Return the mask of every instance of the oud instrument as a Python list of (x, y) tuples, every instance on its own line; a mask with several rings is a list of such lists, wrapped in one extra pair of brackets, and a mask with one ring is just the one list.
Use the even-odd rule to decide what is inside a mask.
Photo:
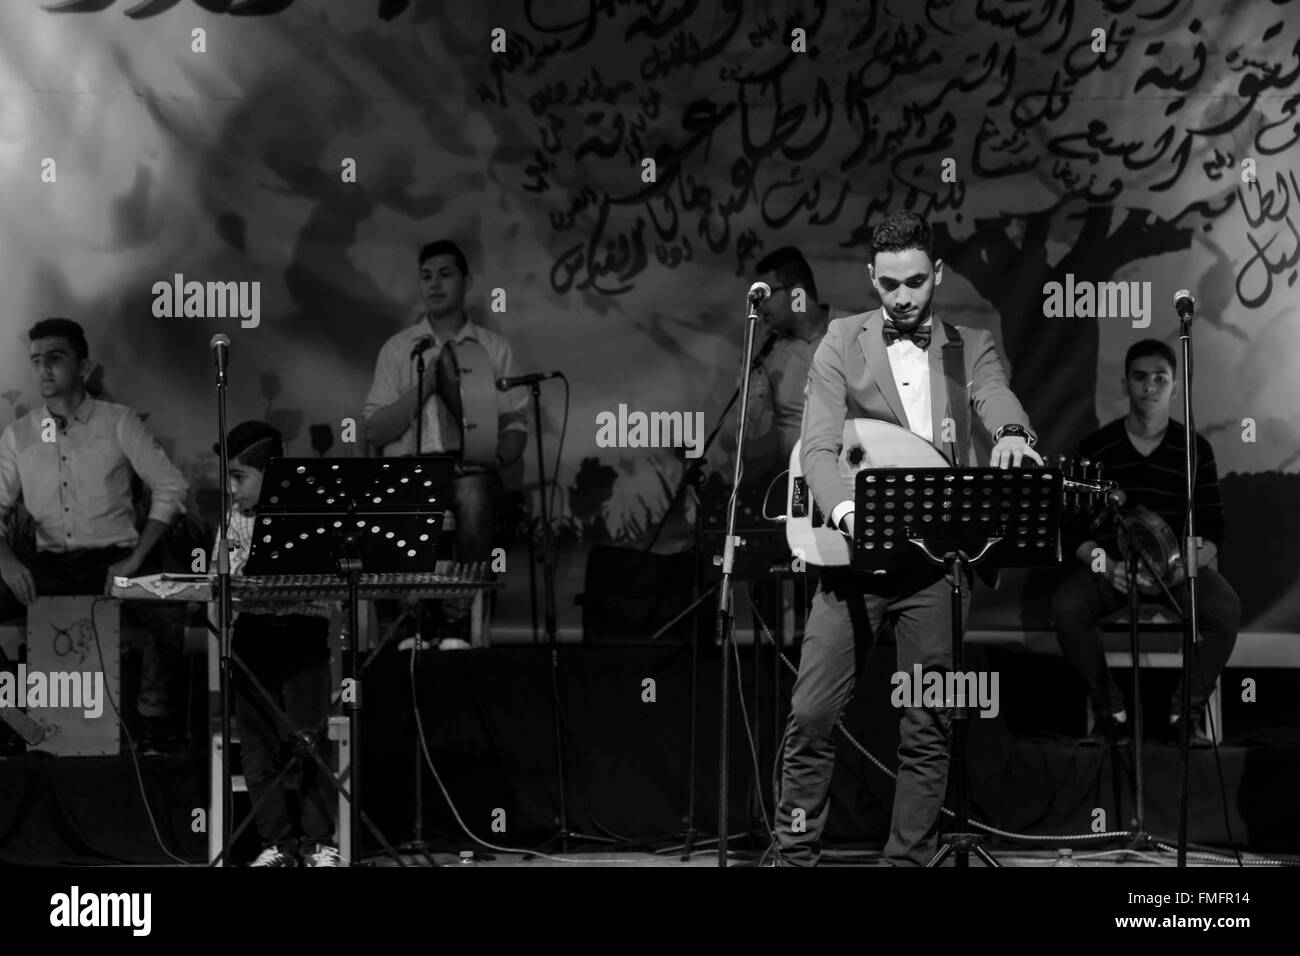
[[(839, 474), (851, 484), (857, 472), (870, 469), (952, 468), (951, 464), (933, 445), (913, 432), (895, 424), (873, 419), (851, 419), (845, 421), (838, 457)], [(786, 535), (790, 550), (811, 564), (827, 567), (849, 566), (851, 562), (851, 541), (831, 524), (812, 495), (802, 468), (801, 441), (796, 443), (790, 457), (787, 491)], [(1061, 492), (1069, 494), (1076, 503), (1104, 495), (1114, 487), (1113, 482), (1082, 480), (1063, 476)]]

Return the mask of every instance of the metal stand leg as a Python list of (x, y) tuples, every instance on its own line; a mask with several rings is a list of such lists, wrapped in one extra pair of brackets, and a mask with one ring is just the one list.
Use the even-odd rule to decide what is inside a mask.
[[(954, 864), (958, 868), (968, 868), (970, 854), (974, 854), (989, 867), (1001, 866), (982, 847), (982, 836), (969, 832), (968, 807), (969, 794), (966, 767), (966, 708), (963, 700), (961, 706), (954, 706), (952, 715), (951, 766), (956, 775), (955, 802), (955, 831), (947, 835), (936, 854), (926, 866), (933, 867), (940, 866), (950, 853), (956, 853)], [(962, 594), (962, 584), (965, 567), (963, 556), (959, 553), (950, 553), (943, 556), (949, 565), (951, 577), (952, 665), (955, 673), (964, 673)]]

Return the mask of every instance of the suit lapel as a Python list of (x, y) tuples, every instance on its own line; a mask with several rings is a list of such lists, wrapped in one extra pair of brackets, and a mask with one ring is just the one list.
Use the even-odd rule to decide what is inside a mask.
[(932, 416), (932, 444), (942, 453), (951, 458), (945, 450), (945, 443), (943, 439), (943, 420), (951, 416), (948, 406), (948, 391), (943, 360), (943, 348), (949, 345), (943, 325), (936, 315), (931, 318), (931, 342), (927, 352), (929, 368), (930, 401)]
[(908, 428), (908, 420), (894, 378), (893, 372), (887, 355), (882, 333), (883, 325), (883, 316), (881, 310), (876, 310), (868, 318), (862, 331), (858, 337), (858, 343), (869, 371), (886, 404), (895, 417), (895, 423)]

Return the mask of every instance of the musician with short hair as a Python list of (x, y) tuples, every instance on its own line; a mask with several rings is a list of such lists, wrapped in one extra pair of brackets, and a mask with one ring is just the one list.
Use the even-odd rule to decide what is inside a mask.
[[(418, 255), (419, 283), (425, 310), (418, 322), (392, 336), (381, 349), (363, 411), (368, 438), (386, 457), (415, 454), (416, 409), (422, 415), (422, 454), (454, 453), (461, 449), (460, 425), (448, 403), (456, 388), (452, 356), (446, 345), (474, 342), (482, 346), (491, 365), (491, 379), (515, 376), (514, 354), (507, 339), (469, 320), (465, 306), (466, 296), (473, 284), (465, 255), (453, 241), (443, 239), (424, 246)], [(457, 467), (449, 504), (455, 519), (456, 560), (464, 562), (487, 561), (491, 556), (491, 521), (494, 502), (500, 491), (499, 470), (519, 460), (527, 443), (527, 392), (522, 386), (497, 394), (497, 422), (489, 424), (498, 434), (495, 462), (480, 466), (465, 463)], [(440, 649), (456, 649), (469, 647), (471, 597), (444, 600)], [(418, 395), (415, 347), (426, 337), (424, 395)]]
[[(1018, 468), (1026, 458), (1041, 464), (1027, 414), (1010, 389), (990, 332), (940, 322), (933, 307), (934, 289), (942, 281), (942, 262), (934, 257), (932, 229), (926, 220), (910, 211), (889, 214), (873, 232), (868, 271), (884, 308), (831, 321), (811, 363), (802, 424), (801, 461), (814, 499), (836, 528), (852, 540), (854, 520), (854, 482), (840, 473), (838, 453), (847, 419), (875, 419), (906, 428), (958, 465), (975, 463), (968, 425), (971, 408), (994, 438), (990, 465)], [(781, 791), (775, 820), (782, 862), (792, 865), (814, 865), (819, 858), (834, 761), (834, 728), (853, 692), (858, 666), (887, 622), (895, 629), (898, 671), (948, 672), (952, 666), (950, 586), (940, 568), (877, 575), (839, 567), (824, 567), (807, 623), (785, 740)], [(946, 708), (902, 707), (893, 818), (883, 857), (891, 865), (925, 865), (936, 852), (939, 818), (948, 778), (950, 714)]]
[[(1129, 347), (1122, 384), (1129, 401), (1129, 412), (1082, 440), (1077, 455), (1103, 465), (1102, 478), (1115, 481), (1126, 494), (1126, 510), (1143, 506), (1166, 524), (1180, 541), (1186, 507), (1185, 460), (1187, 432), (1184, 424), (1170, 419), (1170, 404), (1177, 387), (1176, 358), (1168, 344), (1148, 338)], [(1064, 656), (1087, 689), (1097, 718), (1088, 742), (1119, 741), (1127, 737), (1129, 724), (1124, 696), (1110, 675), (1097, 622), (1128, 605), (1126, 563), (1113, 528), (1107, 526), (1095, 535), (1089, 532), (1090, 518), (1068, 530), (1064, 544), (1084, 564), (1067, 575), (1054, 592), (1053, 611), (1056, 633)], [(1195, 529), (1202, 542), (1197, 553), (1199, 638), (1193, 663), (1191, 691), (1193, 745), (1209, 745), (1203, 729), (1206, 701), (1235, 646), (1241, 611), (1238, 594), (1215, 567), (1226, 529), (1213, 448), (1203, 436), (1196, 435)], [(1140, 567), (1137, 580), (1143, 600), (1171, 606), (1163, 589)], [(1182, 686), (1174, 694), (1161, 736), (1179, 737)], [(1169, 588), (1185, 609), (1187, 590), (1182, 567), (1172, 570)]]
[[(241, 600), (233, 621), (232, 651), (242, 666), (234, 667), (234, 714), (239, 726), (242, 764), (262, 849), (250, 867), (339, 867), (345, 865), (334, 841), (334, 791), (327, 773), (311, 753), (330, 766), (328, 723), (331, 700), (330, 603), (308, 601), (292, 604)], [(228, 529), (231, 576), (242, 575), (250, 553), (264, 471), (272, 459), (284, 456), (280, 431), (265, 422), (245, 421), (234, 427), (227, 436), (231, 501)], [(300, 762), (298, 827), (291, 820), (284, 767), (290, 753)], [(254, 680), (272, 697), (270, 701), (258, 690)]]
[[(29, 329), (30, 359), (43, 403), (5, 428), (0, 444), (0, 619), (18, 615), (40, 595), (104, 594), (115, 576), (129, 577), (156, 569), (159, 546), (176, 516), (183, 513), (189, 483), (168, 458), (138, 413), (125, 406), (89, 396), (85, 382), (91, 366), (87, 339), (81, 325), (69, 318), (46, 318)], [(137, 709), (143, 723), (142, 743), (147, 752), (160, 752), (169, 744), (170, 679), (181, 636), (173, 616), (157, 609), (135, 608), (148, 631), (142, 659)], [(2, 526), (20, 499), (33, 520), (35, 542), (9, 541)], [(132, 493), (133, 475), (150, 488), (151, 504), (144, 524), (139, 529)]]
[(751, 463), (760, 467), (753, 480), (761, 480), (763, 471), (783, 471), (801, 431), (805, 387), (812, 357), (830, 321), (853, 313), (821, 302), (812, 267), (799, 249), (788, 245), (766, 255), (754, 266), (759, 280), (767, 284), (772, 292), (758, 303), (756, 310), (761, 321), (759, 341), (772, 336), (772, 345), (751, 374), (746, 431), (747, 468)]

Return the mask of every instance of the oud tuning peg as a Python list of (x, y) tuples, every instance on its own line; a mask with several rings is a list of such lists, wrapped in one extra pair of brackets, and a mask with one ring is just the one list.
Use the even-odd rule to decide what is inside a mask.
[[(1086, 481), (1089, 479), (1090, 469), (1093, 463), (1089, 458), (1080, 458), (1080, 479)], [(1080, 511), (1083, 505), (1083, 498), (1077, 489), (1072, 494), (1073, 511), (1077, 512)]]

